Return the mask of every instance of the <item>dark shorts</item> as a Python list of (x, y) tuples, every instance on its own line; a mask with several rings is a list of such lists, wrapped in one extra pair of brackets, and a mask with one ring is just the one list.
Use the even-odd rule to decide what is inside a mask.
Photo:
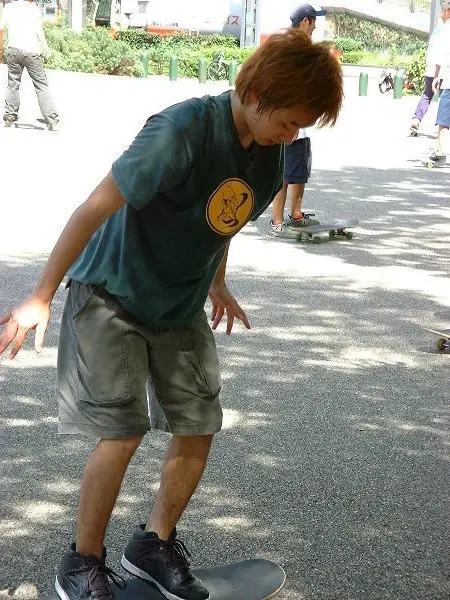
[(284, 180), (285, 183), (307, 183), (310, 176), (311, 170), (312, 158), (310, 138), (301, 138), (285, 146), (285, 157)]
[(207, 435), (221, 430), (222, 416), (219, 395), (221, 384), (218, 358), (214, 338), (205, 313), (189, 325), (173, 329), (158, 330), (148, 328), (137, 322), (121, 307), (117, 300), (103, 289), (71, 281), (62, 319), (58, 353), (59, 431), (63, 433), (83, 433), (102, 438), (123, 438), (141, 435), (151, 428), (158, 428), (179, 435)]
[(436, 125), (443, 127), (450, 128), (450, 89), (445, 89), (440, 97), (438, 111), (437, 116)]

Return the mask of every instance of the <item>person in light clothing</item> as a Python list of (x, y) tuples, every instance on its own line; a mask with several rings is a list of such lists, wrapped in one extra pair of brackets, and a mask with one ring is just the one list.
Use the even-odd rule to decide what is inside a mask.
[(20, 103), (20, 96), (19, 92), (23, 70), (26, 68), (34, 86), (42, 115), (48, 128), (52, 130), (56, 128), (59, 120), (58, 114), (49, 90), (47, 79), (43, 64), (42, 54), (48, 55), (50, 52), (42, 26), (41, 12), (33, 0), (17, 0), (6, 5), (3, 11), (0, 23), (0, 62), (3, 62), (3, 43), (4, 31), (8, 29), (8, 46), (6, 59), (8, 70), (8, 81), (5, 99), (5, 108), (3, 117), (4, 125), (9, 128), (18, 118)]
[(434, 152), (430, 156), (430, 160), (436, 162), (445, 162), (448, 140), (448, 133), (450, 126), (450, 0), (443, 0), (442, 5), (442, 17), (445, 21), (439, 41), (433, 84), (433, 90), (436, 91), (440, 83), (442, 92), (439, 104), (436, 124), (438, 127), (438, 134), (436, 147)]
[(425, 83), (425, 90), (418, 103), (411, 124), (411, 134), (414, 135), (418, 133), (420, 124), (429, 108), (432, 99), (434, 95), (433, 85), (437, 56), (439, 49), (441, 33), (443, 33), (445, 23), (450, 19), (450, 13), (443, 9), (441, 13), (441, 22), (434, 30), (430, 38), (426, 58)]

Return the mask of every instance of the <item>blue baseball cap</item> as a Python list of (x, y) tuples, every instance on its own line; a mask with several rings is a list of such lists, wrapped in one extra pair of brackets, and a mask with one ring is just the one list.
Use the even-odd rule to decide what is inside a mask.
[(325, 16), (328, 12), (325, 10), (321, 10), (319, 11), (309, 4), (302, 4), (294, 10), (290, 17), (293, 26), (298, 26), (305, 18), (310, 19), (315, 18), (321, 16)]

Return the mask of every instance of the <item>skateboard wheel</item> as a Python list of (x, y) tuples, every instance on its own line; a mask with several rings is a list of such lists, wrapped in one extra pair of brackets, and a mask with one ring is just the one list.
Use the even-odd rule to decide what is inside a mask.
[(427, 168), (430, 169), (432, 169), (434, 167), (434, 163), (431, 161), (430, 160), (427, 164)]
[(296, 239), (297, 242), (303, 242), (304, 240), (304, 238), (302, 234), (299, 234)]
[(330, 230), (329, 233), (329, 238), (333, 238), (337, 236), (337, 232), (334, 230)]
[(444, 350), (447, 348), (446, 340), (443, 338), (439, 338), (437, 342), (437, 345), (438, 349), (443, 351)]
[(312, 239), (315, 244), (319, 244), (321, 243), (321, 239), (320, 236), (316, 236), (312, 238)]
[(347, 239), (352, 239), (353, 237), (353, 233), (351, 232), (345, 232), (345, 235)]

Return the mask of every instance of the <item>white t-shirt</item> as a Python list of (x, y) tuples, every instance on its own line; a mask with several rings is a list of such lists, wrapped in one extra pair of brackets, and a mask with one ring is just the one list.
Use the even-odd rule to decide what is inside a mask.
[(443, 79), (441, 89), (450, 89), (450, 19), (442, 26), (438, 41), (439, 41), (436, 53), (436, 64), (441, 66), (439, 77)]
[(437, 52), (438, 52), (440, 35), (441, 35), (444, 24), (441, 22), (433, 31), (429, 41), (427, 53), (426, 58), (426, 70), (425, 75), (428, 77), (434, 77), (436, 64)]
[(40, 40), (45, 40), (42, 28), (42, 19), (41, 12), (37, 5), (27, 0), (16, 0), (6, 5), (3, 10), (0, 29), (8, 29), (8, 48), (16, 48), (25, 52), (41, 55), (42, 49)]

